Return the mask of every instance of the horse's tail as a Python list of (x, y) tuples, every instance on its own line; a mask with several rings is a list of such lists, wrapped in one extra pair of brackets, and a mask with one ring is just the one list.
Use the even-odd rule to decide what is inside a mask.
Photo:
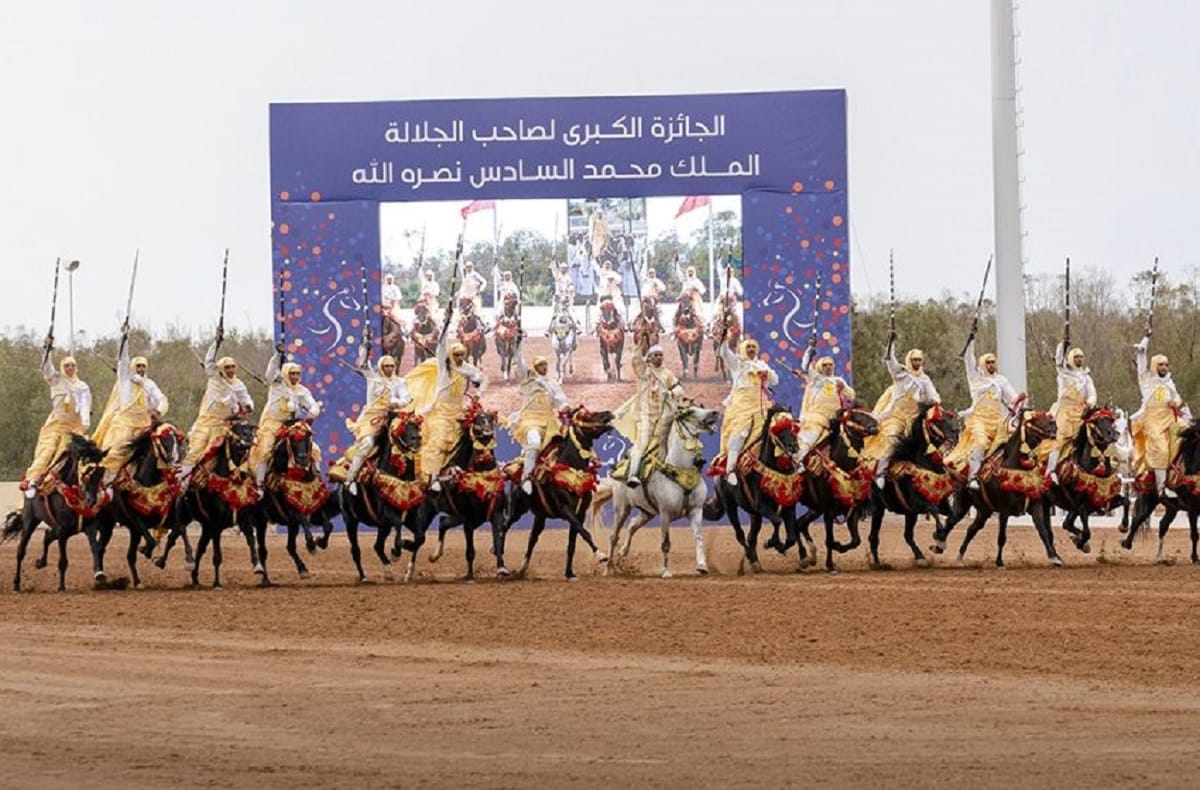
[(11, 511), (5, 517), (3, 531), (0, 535), (0, 544), (1, 544), (18, 535), (22, 530), (23, 525), (20, 511)]
[(599, 480), (596, 488), (593, 492), (591, 502), (589, 506), (587, 522), (590, 530), (594, 531), (597, 525), (603, 526), (602, 509), (605, 504), (613, 499), (613, 481), (606, 477)]

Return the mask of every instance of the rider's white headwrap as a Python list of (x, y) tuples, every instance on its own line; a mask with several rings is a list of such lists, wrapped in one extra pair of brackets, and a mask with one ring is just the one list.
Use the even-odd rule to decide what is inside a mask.
[(650, 356), (656, 353), (662, 354), (663, 350), (662, 345), (656, 344), (649, 347), (645, 353), (643, 358), (648, 360)]

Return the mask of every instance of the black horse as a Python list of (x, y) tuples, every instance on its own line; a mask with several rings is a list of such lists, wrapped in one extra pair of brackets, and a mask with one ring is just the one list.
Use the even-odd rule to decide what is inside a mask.
[(581, 405), (563, 411), (567, 423), (566, 434), (552, 438), (540, 454), (532, 476), (533, 493), (527, 495), (520, 487), (520, 467), (514, 463), (510, 476), (508, 511), (503, 518), (496, 558), (498, 568), (504, 567), (503, 550), (508, 527), (527, 511), (532, 511), (534, 519), (523, 561), (515, 576), (522, 577), (527, 572), (533, 551), (548, 519), (559, 519), (567, 521), (569, 528), (565, 576), (569, 581), (576, 578), (573, 566), (577, 538), (582, 538), (600, 563), (607, 562), (607, 556), (599, 550), (583, 521), (598, 483), (599, 463), (593, 450), (594, 442), (613, 428), (614, 414), (609, 411), (590, 411)]
[[(191, 571), (191, 585), (199, 587), (199, 564), (211, 542), (214, 573), (213, 588), (220, 588), (220, 566), (222, 562), (221, 537), (224, 530), (235, 526), (240, 529), (247, 543), (254, 572), (260, 576), (260, 583), (267, 584), (264, 566), (258, 555), (260, 548), (255, 532), (265, 534), (265, 520), (259, 506), (261, 494), (249, 465), (249, 455), (255, 436), (255, 425), (239, 420), (231, 422), (229, 432), (193, 470), (189, 486), (180, 500), (180, 523), (185, 525), (194, 520), (201, 524), (201, 533)], [(175, 535), (173, 531), (166, 547), (167, 552)]]
[[(429, 559), (434, 563), (443, 555), (446, 531), (456, 526), (464, 526), (467, 570), (464, 580), (473, 582), (475, 552), (474, 531), (487, 521), (492, 523), (493, 555), (500, 558), (503, 528), (499, 526), (508, 507), (504, 472), (495, 459), (497, 412), (483, 409), (476, 400), (462, 417), (460, 435), (441, 474), (442, 489), (425, 500), (430, 513), (440, 512), (437, 545)], [(509, 570), (498, 559), (497, 576), (509, 576)]]
[(1200, 421), (1194, 421), (1180, 431), (1178, 449), (1169, 468), (1166, 483), (1176, 495), (1175, 497), (1159, 497), (1153, 473), (1148, 471), (1138, 477), (1134, 484), (1137, 494), (1128, 533), (1120, 545), (1125, 549), (1132, 550), (1134, 537), (1142, 526), (1149, 520), (1158, 504), (1162, 504), (1166, 510), (1159, 524), (1159, 540), (1155, 562), (1166, 563), (1163, 552), (1166, 534), (1177, 513), (1183, 510), (1189, 522), (1191, 545), (1191, 562), (1199, 565), (1198, 544), (1200, 537), (1197, 520), (1200, 515)]
[(354, 492), (346, 485), (336, 486), (330, 500), (336, 512), (342, 515), (359, 582), (368, 581), (362, 565), (358, 536), (360, 524), (376, 528), (374, 551), (381, 564), (385, 578), (392, 578), (392, 562), (386, 550), (386, 540), (394, 528), (398, 536), (404, 526), (416, 537), (409, 546), (413, 551), (405, 578), (410, 581), (415, 570), (417, 541), (423, 542), (428, 520), (421, 507), (426, 497), (427, 480), (417, 472), (417, 461), (422, 439), (422, 417), (407, 411), (398, 411), (382, 422), (375, 436), (375, 456), (366, 461), (359, 473)]
[(109, 499), (103, 486), (104, 469), (99, 465), (106, 453), (87, 437), (72, 435), (64, 451), (50, 468), (36, 496), (32, 499), (26, 498), (21, 511), (8, 513), (0, 542), (19, 535), (16, 564), (12, 585), (15, 592), (20, 590), (22, 565), (32, 533), (39, 524), (45, 524), (58, 543), (59, 555), (58, 591), (65, 591), (65, 578), (68, 565), (67, 539), (80, 531), (87, 536), (92, 551), (94, 579), (102, 585), (106, 580), (99, 558), (99, 533)]
[[(308, 569), (296, 550), (298, 533), (303, 529), (306, 549), (310, 553), (325, 547), (332, 527), (324, 511), (324, 506), (329, 497), (329, 491), (315, 460), (311, 421), (296, 418), (283, 424), (274, 442), (262, 491), (262, 516), (255, 525), (263, 582), (268, 585), (266, 529), (270, 523), (286, 525), (288, 535), (286, 547), (301, 579), (308, 578)], [(319, 542), (313, 539), (311, 528), (314, 521), (325, 526), (324, 534)]]
[(516, 294), (510, 292), (505, 295), (501, 312), (496, 319), (493, 331), (496, 350), (500, 360), (500, 368), (506, 382), (515, 377), (513, 366), (519, 344), (520, 324), (521, 319)]
[(919, 516), (932, 517), (939, 528), (942, 515), (950, 512), (952, 497), (963, 481), (946, 467), (942, 455), (944, 448), (951, 447), (958, 441), (959, 431), (955, 413), (939, 404), (922, 404), (907, 435), (901, 438), (892, 456), (883, 488), (871, 487), (871, 527), (868, 539), (871, 567), (885, 570), (887, 565), (881, 562), (878, 555), (879, 535), (885, 513), (889, 511), (904, 515), (904, 538), (918, 565), (925, 565), (927, 560), (915, 541), (914, 530)]
[[(873, 475), (873, 464), (860, 455), (866, 437), (876, 435), (879, 430), (878, 421), (870, 411), (856, 405), (838, 411), (830, 422), (828, 434), (806, 455), (803, 473), (803, 483), (800, 502), (809, 510), (796, 527), (811, 548), (812, 543), (806, 532), (808, 525), (818, 517), (823, 517), (825, 526), (826, 571), (835, 572), (833, 552), (843, 553), (857, 547), (860, 541), (857, 525), (860, 505), (868, 499)], [(839, 518), (845, 518), (850, 532), (850, 543), (841, 544), (834, 540), (834, 523)], [(788, 534), (788, 543), (797, 542), (797, 534)]]
[(428, 305), (423, 301), (418, 301), (414, 307), (414, 318), (410, 333), (414, 354), (414, 366), (435, 355), (441, 328), (431, 315)]
[(146, 559), (150, 558), (161, 534), (179, 528), (177, 502), (182, 493), (176, 467), (182, 459), (185, 436), (170, 423), (156, 423), (131, 441), (129, 459), (114, 479), (112, 502), (100, 532), (100, 563), (117, 524), (125, 526), (131, 533), (126, 557), (134, 587), (141, 585), (136, 563), (139, 546)]
[[(737, 483), (731, 485), (726, 479), (726, 469), (718, 466), (712, 471), (716, 476), (715, 494), (705, 502), (705, 518), (715, 521), (727, 516), (753, 572), (762, 571), (757, 552), (758, 538), (764, 517), (777, 527), (782, 521), (787, 537), (797, 536), (796, 507), (802, 494), (803, 475), (795, 460), (799, 451), (798, 424), (788, 410), (780, 406), (773, 406), (768, 409), (757, 437), (751, 440), (741, 452), (739, 458), (726, 459), (726, 466), (736, 469)], [(750, 527), (748, 536), (743, 530), (739, 516), (739, 509), (750, 514)], [(802, 551), (802, 563), (807, 555)]]
[[(1048, 525), (1050, 521), (1050, 506), (1065, 512), (1062, 528), (1071, 535), (1076, 548), (1085, 553), (1090, 552), (1090, 531), (1088, 520), (1091, 514), (1106, 513), (1123, 503), (1118, 460), (1115, 456), (1115, 445), (1119, 437), (1114, 413), (1109, 408), (1089, 407), (1083, 414), (1082, 423), (1075, 437), (1072, 454), (1059, 460), (1056, 471), (1058, 482), (1052, 484), (1047, 495), (1043, 500)], [(1081, 525), (1077, 528), (1073, 525), (1077, 519)]]
[(1017, 417), (1016, 428), (1004, 444), (985, 459), (977, 476), (979, 489), (962, 488), (955, 494), (951, 514), (944, 526), (935, 533), (934, 553), (941, 553), (954, 526), (961, 521), (970, 507), (974, 506), (976, 515), (959, 548), (958, 559), (962, 560), (969, 544), (994, 512), (999, 516), (996, 563), (997, 568), (1004, 568), (1003, 553), (1007, 535), (1007, 522), (1010, 517), (1024, 513), (1029, 514), (1051, 562), (1060, 567), (1062, 562), (1056, 551), (1042, 499), (1046, 494), (1049, 485), (1036, 458), (1037, 445), (1053, 437), (1056, 431), (1054, 419), (1047, 411), (1023, 409)]

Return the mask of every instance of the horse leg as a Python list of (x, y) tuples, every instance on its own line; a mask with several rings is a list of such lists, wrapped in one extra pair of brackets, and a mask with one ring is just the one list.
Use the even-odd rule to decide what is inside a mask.
[(833, 560), (834, 546), (834, 515), (831, 509), (823, 513), (825, 527), (826, 557), (826, 571), (831, 574), (839, 572)]
[(1155, 494), (1151, 493), (1138, 496), (1135, 501), (1133, 508), (1133, 518), (1129, 525), (1126, 536), (1120, 545), (1127, 550), (1132, 550), (1134, 537), (1143, 524), (1152, 516), (1154, 507), (1157, 503), (1157, 498)]
[(452, 520), (448, 514), (441, 514), (439, 518), (437, 546), (429, 557), (430, 562), (436, 562), (443, 556), (445, 535), (451, 528), (465, 524), (461, 517)]
[(945, 551), (948, 538), (957, 524), (964, 519), (969, 508), (965, 495), (961, 491), (952, 495), (950, 499), (950, 511), (944, 524), (937, 528), (934, 535), (934, 542), (929, 548), (934, 554), (940, 554)]
[(746, 541), (745, 548), (746, 557), (753, 573), (758, 573), (762, 571), (762, 567), (757, 554), (757, 550), (758, 540), (762, 524), (763, 516), (756, 512), (751, 514), (750, 526)]
[(359, 583), (367, 581), (362, 565), (361, 558), (361, 550), (358, 543), (358, 530), (359, 524), (357, 520), (347, 513), (344, 518), (345, 530), (350, 550), (351, 556), (357, 572)]
[[(871, 569), (880, 570), (890, 569), (880, 561), (878, 551), (882, 521), (884, 516), (884, 508), (881, 501), (877, 506), (872, 509), (871, 527), (868, 536), (868, 545), (870, 557), (869, 561)], [(909, 514), (905, 514), (906, 522)]]
[(1166, 536), (1175, 516), (1178, 511), (1168, 504), (1163, 517), (1159, 525), (1158, 546), (1155, 560), (1156, 564), (1169, 564), (1164, 554)]
[(38, 522), (31, 516), (27, 518), (23, 513), (21, 517), (23, 521), (16, 554), (16, 567), (14, 573), (12, 584), (12, 588), (15, 593), (20, 591), (22, 564), (27, 550), (28, 544), (33, 532), (36, 528)]
[(58, 568), (59, 573), (58, 580), (58, 592), (66, 592), (65, 579), (68, 566), (67, 547), (67, 542), (69, 537), (65, 529), (58, 530), (59, 535), (57, 540), (59, 553)]
[(1080, 512), (1080, 520), (1081, 528), (1077, 538), (1075, 544), (1079, 551), (1086, 554), (1091, 552), (1090, 539), (1091, 535), (1089, 521), (1089, 513), (1086, 505)]
[(1055, 547), (1049, 519), (1049, 507), (1039, 502), (1030, 504), (1026, 511), (1031, 517), (1042, 541), (1048, 557), (1055, 567), (1061, 567), (1062, 562)]
[[(970, 543), (978, 533), (982, 529), (991, 513), (985, 509), (977, 509), (975, 518), (968, 529), (959, 548), (957, 559), (959, 562), (963, 561), (967, 549)], [(949, 525), (945, 534), (948, 536), (949, 532), (953, 525)]]
[(672, 578), (672, 574), (669, 568), (669, 555), (671, 546), (670, 533), (671, 520), (664, 511), (659, 513), (661, 537), (662, 568), (659, 576), (664, 579), (668, 579)]
[(289, 555), (293, 560), (300, 579), (306, 579), (310, 576), (307, 568), (297, 551), (297, 541), (299, 529), (298, 525), (292, 523), (287, 525), (288, 535), (286, 548)]
[(212, 539), (211, 531), (214, 529), (206, 524), (202, 525), (201, 535), (196, 548), (195, 561), (191, 570), (191, 585), (194, 589), (199, 587), (199, 571), (200, 563), (207, 548)]
[(928, 561), (915, 542), (914, 534), (917, 517), (917, 513), (910, 513), (905, 516), (904, 538), (914, 557), (914, 562), (917, 567), (928, 567)]
[(1005, 569), (1005, 565), (1003, 559), (1003, 551), (1006, 544), (1008, 515), (1003, 512), (999, 514), (999, 522), (997, 536), (997, 552), (995, 564), (998, 569)]
[(474, 532), (478, 524), (468, 523), (464, 523), (465, 554), (467, 565), (467, 572), (463, 580), (469, 582), (474, 582), (475, 578), (473, 565), (476, 553), (474, 543)]
[(577, 577), (573, 569), (573, 563), (577, 540), (579, 533), (575, 526), (569, 522), (568, 541), (566, 555), (565, 577), (567, 581), (576, 581)]
[[(83, 529), (88, 541), (93, 560), (94, 584), (103, 585), (106, 581), (106, 575), (103, 568), (107, 542), (105, 538), (95, 526), (89, 526)], [(65, 546), (65, 541), (61, 545)]]
[(407, 511), (404, 522), (413, 534), (410, 550), (410, 558), (404, 576), (404, 582), (412, 582), (416, 577), (416, 564), (420, 547), (424, 544), (428, 521), (418, 523), (419, 513), (416, 509)]
[(391, 558), (389, 558), (387, 548), (387, 538), (392, 527), (387, 522), (376, 527), (376, 536), (373, 546), (374, 551), (381, 564), (381, 573), (384, 579), (389, 581), (393, 579), (392, 559), (398, 559), (401, 553), (395, 549), (400, 544), (399, 533), (403, 530), (399, 525), (395, 527), (397, 535)]
[(703, 502), (692, 508), (690, 514), (690, 524), (693, 534), (697, 574), (707, 575), (708, 571), (703, 531)]
[(259, 585), (264, 587), (272, 585), (267, 569), (268, 548), (267, 543), (267, 531), (270, 524), (264, 519), (253, 525), (243, 526), (243, 535), (251, 552), (254, 573), (260, 576)]
[[(629, 528), (622, 546), (620, 555), (623, 563), (628, 558), (634, 537), (637, 531), (649, 521), (650, 515), (640, 510), (633, 514), (633, 518), (629, 524)], [(629, 509), (627, 505), (624, 513), (620, 515), (618, 523), (622, 522), (628, 517)], [(615, 546), (616, 539), (615, 533), (613, 543)]]
[(519, 578), (523, 578), (527, 573), (533, 551), (545, 526), (545, 520), (544, 516), (536, 515), (533, 524), (531, 528), (526, 550), (521, 566), (517, 570), (515, 575)]
[(1191, 543), (1191, 561), (1193, 565), (1200, 564), (1200, 556), (1197, 551), (1197, 545), (1200, 540), (1200, 530), (1198, 530), (1197, 519), (1198, 514), (1195, 508), (1189, 508), (1187, 514), (1189, 522), (1190, 537)]
[(308, 554), (315, 554), (317, 547), (316, 543), (311, 531), (311, 518), (306, 515), (301, 517), (300, 523), (300, 527), (303, 531), (305, 542), (305, 549)]
[(50, 548), (56, 539), (55, 531), (47, 527), (43, 534), (42, 549), (40, 557), (35, 562), (35, 568), (40, 570), (45, 568), (48, 564), (48, 556)]
[(137, 568), (137, 560), (139, 537), (137, 533), (130, 530), (129, 542), (126, 555), (127, 563), (130, 572), (132, 584), (135, 589), (140, 589), (142, 585), (140, 579)]
[(220, 579), (220, 568), (223, 561), (223, 554), (221, 544), (223, 530), (219, 530), (214, 534), (212, 542), (212, 559), (214, 571), (214, 579), (212, 587), (214, 590), (223, 589)]

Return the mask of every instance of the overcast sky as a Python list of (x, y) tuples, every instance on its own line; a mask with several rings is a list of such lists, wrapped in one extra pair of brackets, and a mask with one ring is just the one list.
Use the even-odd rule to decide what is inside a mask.
[[(75, 328), (97, 335), (115, 331), (122, 315), (134, 250), (142, 251), (134, 320), (159, 330), (170, 324), (206, 331), (216, 319), (222, 251), (232, 248), (227, 324), (266, 328), (271, 316), (267, 104), (275, 102), (691, 93), (840, 88), (848, 90), (852, 284), (860, 294), (886, 288), (888, 249), (895, 248), (898, 289), (906, 294), (973, 293), (992, 245), (989, 43), (987, 1), (755, 0), (721, 3), (609, 0), (603, 3), (310, 1), (90, 2), (6, 3), (0, 13), (0, 64), (3, 263), (11, 287), (0, 329), (45, 331), (54, 257), (81, 259), (75, 278)], [(1189, 230), (1200, 215), (1200, 45), (1200, 3), (1177, 0), (1025, 2), (1018, 14), (1027, 272), (1057, 271), (1068, 254), (1074, 266), (1104, 268), (1123, 280), (1159, 255), (1167, 274), (1200, 264)], [(66, 335), (65, 305), (59, 312), (59, 337)]]

